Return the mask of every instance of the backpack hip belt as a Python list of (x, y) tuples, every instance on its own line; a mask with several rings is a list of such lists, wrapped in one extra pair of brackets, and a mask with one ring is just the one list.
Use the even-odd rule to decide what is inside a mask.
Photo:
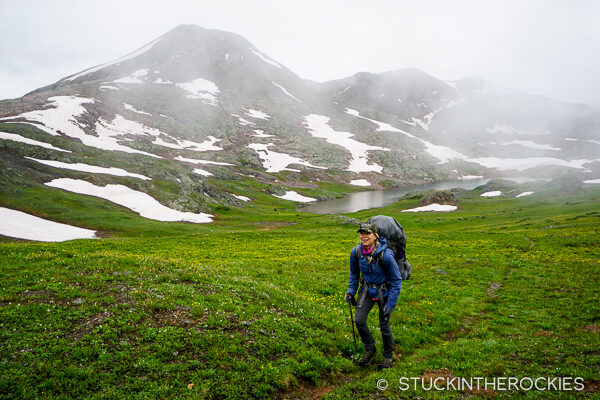
[(378, 301), (382, 308), (384, 307), (384, 303), (382, 289), (390, 290), (391, 285), (390, 281), (380, 284), (374, 284), (365, 282), (362, 276), (360, 281), (362, 285), (362, 294), (360, 298), (358, 303), (357, 308), (361, 308), (367, 296), (368, 288), (376, 288), (378, 292)]

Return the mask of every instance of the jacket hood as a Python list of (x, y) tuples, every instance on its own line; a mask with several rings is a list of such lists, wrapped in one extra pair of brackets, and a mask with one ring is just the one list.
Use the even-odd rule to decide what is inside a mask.
[[(378, 242), (379, 240), (379, 244), (376, 251), (374, 255), (377, 255), (385, 251), (388, 247), (386, 239), (383, 237), (379, 237)], [(361, 251), (363, 247), (361, 243)]]

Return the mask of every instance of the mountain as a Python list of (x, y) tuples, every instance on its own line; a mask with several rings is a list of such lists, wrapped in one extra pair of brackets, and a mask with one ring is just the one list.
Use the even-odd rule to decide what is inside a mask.
[[(17, 99), (0, 101), (0, 150), (5, 188), (28, 183), (71, 190), (82, 179), (98, 188), (117, 183), (159, 199), (161, 203), (182, 212), (203, 213), (223, 204), (242, 206), (246, 198), (224, 189), (224, 182), (238, 182), (241, 191), (246, 178), (268, 185), (274, 194), (285, 195), (292, 187), (319, 189), (318, 182), (333, 182), (378, 187), (453, 179), (471, 175), (511, 175), (554, 176), (567, 173), (594, 178), (600, 174), (600, 111), (588, 106), (565, 103), (500, 88), (476, 78), (447, 83), (414, 68), (375, 74), (361, 72), (347, 78), (321, 83), (305, 80), (236, 34), (184, 24), (122, 58), (74, 74)], [(330, 196), (325, 190), (315, 198)], [(126, 171), (115, 175), (111, 169)]]

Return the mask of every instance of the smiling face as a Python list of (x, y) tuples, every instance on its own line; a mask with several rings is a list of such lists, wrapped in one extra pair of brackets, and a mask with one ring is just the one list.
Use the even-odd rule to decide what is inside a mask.
[(361, 231), (360, 234), (360, 241), (364, 248), (371, 248), (375, 242), (377, 238), (375, 234), (371, 232)]

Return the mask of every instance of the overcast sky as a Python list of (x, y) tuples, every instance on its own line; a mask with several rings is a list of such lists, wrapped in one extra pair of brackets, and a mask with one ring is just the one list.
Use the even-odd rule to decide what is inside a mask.
[(475, 75), (499, 86), (547, 96), (566, 102), (580, 102), (600, 106), (600, 0), (462, 0), (444, 1), (412, 0), (308, 0), (294, 1), (272, 0), (166, 1), (142, 0), (0, 0), (0, 99), (19, 97), (30, 91), (92, 66), (116, 59), (144, 45), (180, 24), (193, 24), (240, 34), (269, 56), (306, 79), (322, 81), (346, 77), (360, 71), (380, 72), (409, 67), (418, 68), (442, 80), (457, 80)]

